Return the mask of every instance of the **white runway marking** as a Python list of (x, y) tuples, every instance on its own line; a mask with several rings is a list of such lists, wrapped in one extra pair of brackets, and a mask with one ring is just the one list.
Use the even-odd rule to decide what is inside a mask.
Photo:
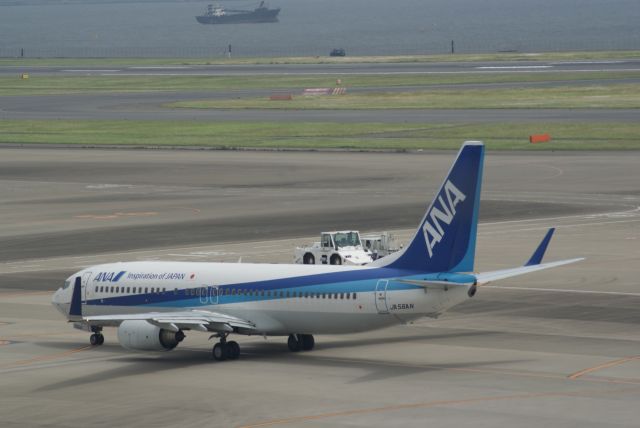
[[(310, 71), (294, 72), (265, 71), (257, 72), (212, 72), (208, 73), (204, 72), (192, 73), (102, 73), (103, 76), (260, 76), (264, 75), (295, 76), (305, 75), (314, 76), (322, 76), (327, 75), (332, 76), (357, 75), (442, 75), (508, 73), (571, 73), (608, 72), (612, 70), (604, 69), (593, 69), (563, 70), (553, 69), (549, 68), (527, 69), (486, 69), (482, 70), (478, 69), (466, 71), (385, 71), (377, 72), (355, 71), (349, 72), (345, 71), (325, 72)], [(615, 72), (635, 72), (640, 71), (640, 68), (630, 68), (626, 69), (616, 69)]]
[(550, 65), (537, 65), (535, 66), (483, 66), (475, 67), (476, 69), (493, 70), (500, 70), (521, 69), (546, 69), (554, 67)]
[(81, 69), (69, 69), (65, 70), (61, 70), (64, 72), (81, 73), (79, 72), (94, 73), (115, 73), (119, 71), (121, 71), (116, 69), (111, 70), (107, 69), (102, 70), (94, 69), (85, 69), (87, 70)]
[(177, 69), (190, 69), (193, 67), (187, 66), (130, 66), (132, 67), (128, 67), (128, 69), (143, 69), (141, 70), (150, 69), (160, 69), (160, 70), (164, 69), (168, 70)]
[(498, 289), (513, 290), (532, 291), (551, 292), (566, 293), (589, 294), (616, 295), (623, 296), (631, 296), (640, 297), (640, 293), (621, 292), (605, 291), (578, 290), (572, 289), (554, 289), (544, 288), (522, 287), (496, 286), (485, 286), (481, 289), (488, 288)]
[(535, 222), (548, 222), (554, 220), (559, 220), (575, 218), (579, 218), (590, 219), (600, 217), (605, 217), (610, 216), (613, 214), (633, 214), (640, 215), (640, 207), (636, 207), (630, 210), (611, 213), (587, 214), (588, 215), (582, 214), (565, 216), (551, 217), (530, 219), (514, 220), (510, 220), (495, 222), (491, 222), (479, 223), (480, 226), (484, 226), (501, 225), (518, 223)]
[(568, 62), (570, 61), (564, 62), (553, 62), (549, 64), (556, 65), (575, 65), (596, 64), (621, 64), (626, 62), (624, 61), (618, 61), (614, 60), (606, 61), (602, 60), (604, 61), (580, 61)]

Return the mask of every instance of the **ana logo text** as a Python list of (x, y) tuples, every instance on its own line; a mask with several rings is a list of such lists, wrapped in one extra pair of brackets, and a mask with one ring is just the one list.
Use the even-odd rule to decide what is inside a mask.
[[(430, 259), (433, 255), (433, 249), (437, 243), (441, 241), (445, 235), (445, 231), (442, 226), (441, 222), (448, 226), (451, 223), (456, 213), (456, 205), (465, 200), (466, 196), (448, 179), (444, 185), (443, 194), (438, 196), (437, 200), (427, 214), (426, 220), (423, 226), (423, 231), (428, 252)], [(443, 195), (447, 199), (443, 200)]]
[(125, 271), (122, 271), (118, 272), (100, 272), (94, 279), (94, 281), (99, 282), (116, 282), (127, 272)]

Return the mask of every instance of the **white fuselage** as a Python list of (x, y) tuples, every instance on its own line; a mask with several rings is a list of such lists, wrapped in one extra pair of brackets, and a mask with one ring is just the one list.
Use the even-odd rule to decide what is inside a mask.
[[(398, 278), (420, 278), (420, 273), (367, 266), (349, 266), (159, 262), (133, 262), (92, 266), (73, 275), (67, 283), (77, 276), (82, 277), (82, 312), (84, 316), (127, 314), (188, 310), (205, 310), (227, 314), (255, 323), (257, 333), (271, 335), (287, 335), (291, 333), (332, 334), (366, 331), (401, 323), (406, 323), (425, 316), (435, 316), (468, 298), (466, 288), (457, 287), (447, 290), (433, 290), (398, 282)], [(66, 286), (55, 293), (53, 303), (64, 315), (68, 314), (72, 287)]]

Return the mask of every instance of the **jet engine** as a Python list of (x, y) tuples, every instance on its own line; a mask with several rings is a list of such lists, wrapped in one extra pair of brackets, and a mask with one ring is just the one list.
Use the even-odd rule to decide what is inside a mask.
[(117, 333), (119, 342), (124, 348), (132, 350), (153, 351), (168, 351), (174, 349), (185, 337), (184, 333), (180, 330), (175, 332), (158, 327), (151, 324), (144, 320), (124, 320), (118, 328)]

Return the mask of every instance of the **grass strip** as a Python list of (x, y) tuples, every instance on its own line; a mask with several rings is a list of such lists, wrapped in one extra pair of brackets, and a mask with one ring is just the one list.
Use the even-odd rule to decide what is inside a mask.
[(269, 90), (300, 90), (312, 87), (335, 87), (338, 77), (344, 86), (353, 88), (362, 87), (384, 87), (473, 84), (581, 81), (586, 82), (597, 80), (611, 81), (625, 79), (640, 79), (640, 72), (597, 72), (531, 72), (500, 74), (493, 73), (421, 74), (347, 75), (284, 75), (214, 76), (158, 76), (111, 75), (93, 76), (62, 76), (32, 75), (27, 79), (20, 79), (19, 72), (14, 76), (0, 76), (0, 95), (43, 95), (93, 93), (115, 93), (165, 91), (205, 91), (262, 89)]
[[(455, 149), (465, 140), (472, 139), (484, 140), (489, 150), (640, 150), (640, 123), (556, 123), (448, 124), (316, 123), (295, 122), (285, 123), (261, 122), (242, 123), (236, 122), (166, 121), (143, 121), (7, 120), (0, 122), (0, 144), (58, 144), (87, 146), (116, 145), (128, 146), (177, 147), (184, 146), (222, 148), (328, 149), (381, 150)], [(552, 137), (552, 142), (544, 144), (530, 144), (527, 139), (530, 134), (548, 132)]]

